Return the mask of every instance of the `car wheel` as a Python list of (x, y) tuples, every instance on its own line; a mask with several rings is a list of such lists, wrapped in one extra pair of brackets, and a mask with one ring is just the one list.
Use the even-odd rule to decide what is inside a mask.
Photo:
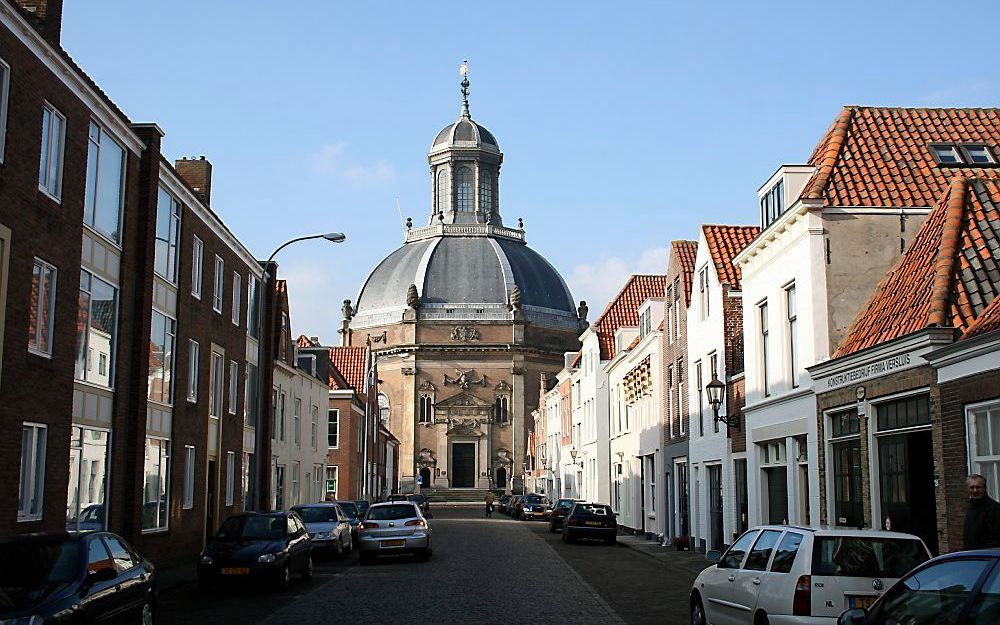
[(754, 621), (754, 625), (769, 625), (769, 619), (766, 613), (759, 612), (756, 617)]
[(338, 538), (335, 545), (334, 550), (334, 554), (338, 559), (344, 555), (344, 546), (342, 542), (342, 539)]
[(277, 586), (279, 590), (286, 590), (290, 587), (291, 577), (290, 565), (286, 563), (278, 573)]
[(565, 530), (564, 529), (563, 536), (564, 541), (566, 544), (570, 544), (574, 542), (574, 538), (573, 537), (570, 533)]
[(346, 541), (347, 539), (347, 543), (344, 549), (344, 553), (346, 554), (350, 554), (353, 550), (353, 541), (350, 535), (348, 535)]
[(700, 598), (695, 598), (691, 605), (691, 625), (706, 625), (706, 619), (704, 609)]
[(147, 600), (143, 605), (141, 615), (141, 625), (153, 625), (154, 620), (153, 613), (153, 607)]
[(313, 575), (313, 559), (311, 553), (308, 557), (306, 565), (300, 573), (302, 581), (308, 581), (312, 579)]

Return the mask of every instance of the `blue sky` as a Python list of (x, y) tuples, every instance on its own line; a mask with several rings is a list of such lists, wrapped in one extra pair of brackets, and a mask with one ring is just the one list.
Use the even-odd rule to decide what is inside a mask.
[[(577, 299), (589, 300), (592, 321), (631, 272), (664, 272), (669, 240), (697, 237), (698, 223), (756, 223), (756, 190), (780, 164), (803, 162), (843, 105), (946, 106), (997, 106), (1000, 87), (982, 59), (989, 37), (974, 36), (975, 25), (996, 23), (998, 4), (978, 3), (973, 14), (930, 2), (687, 2), (683, 3), (591, 2), (349, 2), (65, 0), (62, 44), (135, 122), (156, 122), (165, 130), (164, 151), (168, 159), (204, 154), (214, 165), (212, 206), (253, 253), (262, 258), (291, 236), (333, 230), (347, 232), (346, 244), (305, 243), (281, 253), (281, 274), (290, 280), (293, 331), (336, 342), (342, 299), (354, 299), (369, 271), (402, 240), (398, 207), (420, 225), (430, 212), (430, 184), (426, 153), (437, 131), (459, 115), (459, 63), (469, 58), (472, 116), (496, 134), (505, 157), (500, 182), (500, 210), (508, 225), (523, 216), (529, 243), (558, 267)], [(971, 28), (954, 34), (956, 22)]]

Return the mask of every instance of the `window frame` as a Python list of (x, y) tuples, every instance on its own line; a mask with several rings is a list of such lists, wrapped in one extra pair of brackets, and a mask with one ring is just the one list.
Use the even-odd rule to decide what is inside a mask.
[(229, 363), (228, 410), (228, 414), (232, 415), (236, 415), (238, 410), (239, 380), (239, 363), (235, 360), (230, 360)]
[[(53, 354), (53, 337), (56, 303), (58, 288), (58, 268), (50, 263), (35, 256), (32, 272), (32, 280), (34, 280), (34, 267), (40, 267), (38, 296), (39, 300), (34, 305), (35, 312), (41, 310), (41, 297), (43, 293), (42, 284), (42, 271), (48, 269), (51, 273), (50, 289), (48, 302), (47, 317), (44, 324), (47, 331), (47, 345), (43, 348), (39, 346), (39, 336), (42, 330), (42, 326), (37, 317), (35, 323), (35, 337), (29, 336), (28, 347), (28, 352), (47, 358), (51, 358)], [(30, 327), (31, 307), (29, 303), (29, 329)]]
[(768, 315), (769, 311), (767, 298), (757, 304), (759, 336), (761, 349), (761, 377), (763, 393), (764, 397), (769, 397), (771, 394), (770, 384), (771, 378), (769, 367), (770, 356), (769, 351), (769, 320)]
[(700, 307), (701, 319), (704, 320), (708, 318), (710, 314), (710, 297), (709, 274), (708, 264), (706, 263), (699, 271), (699, 281)]
[[(324, 491), (327, 497), (332, 493), (334, 499), (339, 499), (339, 465), (326, 465), (324, 475)], [(331, 469), (333, 477), (332, 481), (334, 486), (332, 492), (330, 489), (331, 477)]]
[[(327, 449), (339, 449), (340, 431), (339, 414), (340, 410), (331, 408), (332, 409), (328, 409), (328, 431), (327, 435), (328, 441)], [(330, 435), (331, 427), (334, 428), (334, 444), (330, 446)]]
[[(87, 357), (85, 358), (82, 377), (77, 374), (76, 364), (79, 360), (78, 356), (74, 356), (74, 380), (114, 390), (114, 371), (116, 363), (115, 353), (118, 346), (118, 337), (120, 294), (120, 288), (104, 279), (92, 271), (82, 267), (79, 294), (88, 294), (87, 321), (83, 346), (89, 351)], [(93, 307), (95, 282), (100, 282), (114, 291), (113, 323), (110, 331), (109, 350), (107, 355), (110, 361), (107, 385), (90, 377), (89, 373), (92, 368), (92, 347), (90, 341), (91, 322), (94, 317)], [(88, 285), (85, 290), (83, 274), (88, 274)], [(81, 339), (77, 336), (78, 346)], [(97, 375), (101, 375), (100, 366)]]
[[(160, 398), (154, 398), (150, 395), (149, 384), (147, 384), (147, 400), (163, 405), (172, 406), (174, 402), (174, 392), (175, 384), (174, 371), (176, 363), (177, 327), (177, 320), (153, 306), (151, 313), (151, 321), (150, 329), (152, 334), (155, 325), (152, 320), (157, 314), (165, 319), (164, 330), (164, 336), (160, 338), (164, 347), (165, 356), (167, 352), (166, 337), (171, 337), (169, 353), (169, 368), (164, 362), (163, 373), (163, 379), (167, 380), (168, 387), (165, 400), (162, 392)], [(152, 382), (147, 371), (147, 379)], [(173, 327), (171, 332), (171, 323)]]
[(200, 344), (193, 339), (189, 339), (189, 356), (187, 401), (193, 403), (197, 402), (198, 398), (198, 383), (200, 364)]
[(238, 327), (240, 325), (242, 309), (241, 305), (242, 287), (242, 275), (237, 271), (233, 271), (233, 282), (232, 305), (231, 317), (232, 323)]
[(225, 261), (216, 253), (214, 265), (215, 269), (214, 282), (213, 305), (213, 310), (217, 313), (222, 314), (224, 307), (224, 294), (225, 272)]
[(790, 385), (792, 389), (798, 388), (797, 369), (797, 350), (798, 346), (797, 333), (797, 307), (798, 309), (796, 284), (794, 281), (783, 288), (785, 298), (785, 322), (788, 342), (787, 349), (789, 360), (789, 365)]
[(300, 397), (293, 397), (293, 413), (292, 417), (293, 423), (292, 429), (293, 441), (297, 447), (301, 447), (301, 425), (302, 419), (301, 410), (302, 402)]
[(191, 295), (196, 299), (201, 300), (203, 289), (203, 276), (204, 242), (196, 235), (192, 235), (192, 271), (191, 278), (192, 282), (191, 289)]
[[(997, 165), (997, 158), (990, 146), (984, 143), (963, 143), (958, 145), (966, 164), (973, 167), (985, 167)], [(985, 153), (988, 160), (985, 164), (975, 161), (970, 151), (970, 148), (981, 148)]]
[(225, 373), (224, 366), (225, 360), (224, 355), (220, 352), (212, 348), (210, 358), (210, 377), (209, 400), (209, 417), (219, 419), (223, 413), (222, 406), (224, 395), (224, 379)]
[(0, 164), (5, 163), (5, 149), (7, 129), (9, 98), (9, 88), (11, 67), (1, 56), (0, 58), (0, 85)]
[[(983, 455), (979, 454), (978, 435), (978, 425), (975, 419), (978, 413), (986, 412), (988, 427), (992, 427), (992, 417), (997, 414), (997, 425), (1000, 426), (1000, 399), (995, 398), (990, 400), (968, 404), (964, 406), (964, 413), (969, 473), (983, 474), (987, 481), (987, 492), (990, 497), (996, 499), (1000, 494), (1000, 450), (995, 454)], [(987, 471), (980, 465), (984, 463), (994, 463), (993, 471)], [(987, 440), (992, 441), (992, 429), (987, 433)]]
[(192, 445), (185, 445), (185, 459), (182, 492), (182, 500), (181, 505), (182, 509), (187, 510), (193, 509), (194, 504), (195, 486), (196, 448)]
[[(159, 451), (157, 459), (157, 465), (159, 472), (157, 476), (162, 486), (164, 500), (157, 500), (157, 512), (156, 516), (157, 524), (151, 527), (143, 527), (145, 514), (140, 514), (140, 530), (142, 534), (161, 532), (169, 531), (170, 519), (169, 515), (171, 492), (171, 479), (170, 475), (172, 454), (171, 449), (171, 440), (167, 438), (147, 435), (143, 441), (148, 451), (149, 441), (154, 440), (159, 442)], [(160, 509), (162, 503), (165, 512), (163, 526), (159, 525)], [(146, 490), (145, 464), (143, 470), (143, 491)], [(143, 508), (147, 505), (143, 494), (142, 503)]]
[[(122, 244), (122, 234), (121, 230), (123, 218), (128, 157), (128, 150), (106, 128), (96, 121), (90, 120), (88, 127), (88, 152), (84, 206), (84, 224), (87, 228), (120, 248)], [(105, 151), (105, 138), (120, 149), (122, 157), (118, 179), (118, 190), (115, 238), (100, 230), (97, 225), (100, 206), (98, 200), (101, 196), (101, 179), (102, 155)], [(96, 165), (97, 169), (94, 173), (94, 188), (91, 188), (90, 153), (90, 148), (97, 148)], [(91, 224), (87, 219), (88, 204), (92, 203)], [(92, 136), (91, 129), (97, 129), (97, 140)]]
[[(39, 190), (45, 195), (57, 203), (61, 203), (63, 183), (66, 130), (67, 121), (65, 116), (53, 105), (49, 101), (43, 100), (42, 132), (40, 136), (42, 140), (38, 184)], [(48, 130), (46, 130), (46, 113), (50, 119), (54, 116), (60, 120), (60, 134), (56, 148), (57, 163), (58, 171), (54, 183), (56, 190), (52, 191), (48, 186), (51, 175), (51, 170), (53, 153), (51, 123), (48, 123)]]
[(227, 507), (232, 506), (234, 502), (235, 486), (235, 452), (231, 451), (226, 451), (226, 467), (227, 471), (226, 480), (226, 487), (225, 506)]
[[(18, 493), (17, 522), (32, 522), (42, 520), (44, 515), (45, 473), (47, 446), (48, 425), (36, 422), (23, 421), (21, 431), (22, 440), (18, 478)], [(24, 444), (25, 430), (30, 430), (31, 445), (30, 472), (27, 477), (27, 489), (30, 494), (30, 500), (22, 491), (25, 485), (25, 465), (26, 461)]]
[[(155, 234), (153, 271), (155, 275), (175, 286), (178, 284), (181, 217), (183, 209), (180, 201), (168, 190), (162, 185), (158, 185), (156, 207), (157, 212), (154, 225), (154, 231), (158, 229), (161, 206), (161, 200), (166, 200), (169, 212), (167, 228), (167, 238), (163, 239)], [(156, 244), (162, 242), (166, 242), (167, 265), (165, 269), (168, 276), (160, 272), (157, 266), (158, 248)]]

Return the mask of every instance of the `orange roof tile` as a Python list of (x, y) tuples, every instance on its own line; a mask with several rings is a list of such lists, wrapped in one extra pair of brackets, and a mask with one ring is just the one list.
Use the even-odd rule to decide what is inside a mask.
[(976, 321), (997, 299), (1000, 288), (1000, 182), (994, 179), (969, 179), (961, 172), (955, 176), (935, 209), (929, 215), (896, 265), (884, 279), (856, 319), (849, 333), (835, 353), (839, 357), (930, 327), (951, 327), (962, 333), (970, 330)]
[(735, 256), (745, 248), (759, 233), (761, 229), (757, 226), (706, 225), (702, 226), (709, 252), (715, 266), (720, 283), (728, 284), (731, 288), (739, 290), (741, 282), (741, 271), (732, 261)]
[(680, 273), (684, 289), (685, 303), (689, 305), (691, 298), (691, 293), (693, 281), (693, 276), (697, 253), (697, 241), (677, 240), (671, 242), (672, 253), (677, 256), (680, 266)]
[(1000, 297), (996, 297), (985, 310), (968, 329), (962, 337), (963, 339), (972, 337), (982, 335), (995, 330), (1000, 330)]
[(647, 299), (665, 296), (666, 275), (632, 274), (618, 294), (611, 301), (594, 323), (592, 327), (598, 335), (602, 360), (609, 360), (615, 356), (614, 334), (620, 326), (638, 326), (638, 308)]
[[(366, 357), (366, 347), (339, 346), (329, 347), (330, 360), (333, 366), (346, 382), (348, 388), (360, 393), (364, 388)], [(331, 388), (338, 389), (343, 388), (340, 384), (331, 379)]]
[(929, 143), (985, 143), (993, 149), (995, 155), (1000, 155), (1000, 109), (922, 108), (902, 108), (846, 106), (816, 147), (808, 162), (818, 169), (800, 194), (801, 199), (822, 200), (825, 206), (926, 207), (935, 206), (954, 174), (996, 178), (1000, 173), (996, 168), (978, 168), (943, 166), (937, 164), (929, 147)]
[(317, 347), (321, 347), (321, 343), (314, 341), (310, 338), (304, 335), (300, 335), (296, 341), (296, 346), (302, 348)]

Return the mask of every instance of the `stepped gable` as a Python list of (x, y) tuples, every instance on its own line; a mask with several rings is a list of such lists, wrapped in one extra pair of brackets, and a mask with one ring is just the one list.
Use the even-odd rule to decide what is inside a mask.
[(835, 357), (841, 357), (929, 327), (951, 327), (961, 334), (980, 332), (1000, 325), (996, 302), (1000, 287), (1000, 180), (970, 178), (958, 173), (954, 178), (934, 210), (927, 218), (899, 261), (882, 282), (856, 319), (848, 335), (835, 353)]
[[(598, 334), (601, 356), (601, 360), (611, 360), (615, 354), (614, 335), (618, 328), (623, 326), (627, 327), (638, 326), (638, 309), (644, 301), (651, 298), (664, 297), (666, 282), (666, 275), (633, 274), (593, 324), (594, 331)], [(579, 355), (574, 365), (578, 363)]]
[(976, 143), (990, 146), (996, 159), (1000, 140), (1000, 108), (909, 108), (846, 106), (818, 144), (807, 162), (818, 169), (800, 194), (802, 200), (821, 200), (824, 206), (933, 207), (955, 173), (970, 177), (997, 177), (1000, 173), (995, 164), (982, 167), (941, 166), (937, 163), (928, 144), (935, 143)]
[[(707, 224), (702, 226), (709, 252), (715, 266), (719, 282), (728, 285), (733, 289), (738, 291), (741, 287), (741, 269), (733, 263), (733, 258), (749, 245), (760, 232), (759, 226), (747, 226), (715, 225)], [(687, 293), (690, 297), (690, 288)]]

